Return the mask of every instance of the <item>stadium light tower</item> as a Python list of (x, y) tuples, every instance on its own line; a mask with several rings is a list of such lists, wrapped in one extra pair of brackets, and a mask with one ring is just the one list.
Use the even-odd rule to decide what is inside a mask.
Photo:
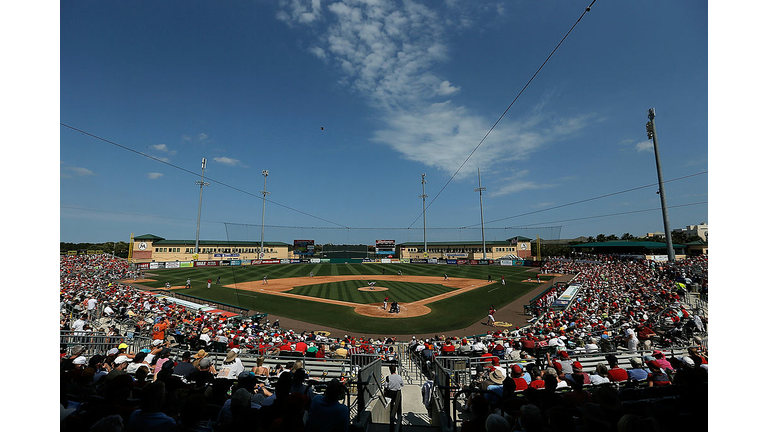
[(669, 224), (663, 178), (656, 130), (655, 123), (655, 108), (648, 109), (648, 116), (649, 120), (646, 125), (646, 129), (648, 138), (653, 140), (654, 150), (657, 172), (659, 186), (658, 193), (660, 196), (664, 229), (665, 231), (668, 259), (669, 264), (674, 264), (675, 260), (675, 255), (671, 236), (671, 232)]
[(426, 181), (425, 179), (426, 173), (421, 173), (422, 180), (421, 180), (423, 192), (419, 197), (422, 198), (423, 204), (423, 212), (422, 212), (424, 240), (424, 252), (425, 258), (428, 254), (427, 253), (426, 226), (425, 213), (425, 200), (428, 196), (425, 192), (425, 185)]
[(263, 196), (262, 222), (261, 231), (261, 239), (259, 255), (260, 259), (263, 259), (264, 255), (264, 230), (265, 210), (266, 196), (270, 194), (266, 189), (266, 180), (269, 173), (268, 169), (261, 172), (264, 177), (264, 190), (260, 191)]
[(478, 167), (478, 183), (479, 187), (474, 189), (475, 192), (479, 192), (480, 196), (480, 202), (481, 224), (481, 230), (483, 250), (483, 259), (486, 259), (486, 247), (484, 231), (483, 207), (482, 200), (482, 192), (486, 190), (486, 188), (482, 187), (481, 184), (480, 170)]
[(196, 233), (195, 248), (195, 260), (199, 259), (198, 258), (199, 250), (199, 236), (200, 226), (201, 210), (203, 190), (203, 186), (209, 186), (209, 183), (204, 181), (204, 173), (206, 166), (206, 159), (204, 156), (202, 159), (202, 165), (201, 180), (195, 182), (200, 186), (199, 203), (198, 212)]

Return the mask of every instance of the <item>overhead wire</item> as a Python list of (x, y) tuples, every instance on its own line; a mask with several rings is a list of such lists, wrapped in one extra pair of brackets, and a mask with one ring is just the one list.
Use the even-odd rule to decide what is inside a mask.
[[(187, 173), (197, 176), (200, 174), (187, 169), (128, 147), (78, 128), (60, 122), (60, 125), (73, 130), (123, 149), (164, 164)], [(342, 227), (349, 228), (344, 225), (322, 218), (288, 206), (236, 187), (214, 179), (207, 177), (206, 180), (234, 190), (257, 198), (261, 200), (265, 200), (270, 203), (307, 216)]]
[(587, 8), (586, 8), (564, 36), (539, 67), (496, 121), (475, 147), (456, 171), (443, 186), (437, 194), (424, 209), (421, 214), (409, 226), (409, 228), (415, 224), (424, 214), (428, 208), (432, 205), (461, 170), (486, 139), (496, 127), (519, 98), (532, 82), (571, 33), (594, 4), (597, 0), (593, 0)]

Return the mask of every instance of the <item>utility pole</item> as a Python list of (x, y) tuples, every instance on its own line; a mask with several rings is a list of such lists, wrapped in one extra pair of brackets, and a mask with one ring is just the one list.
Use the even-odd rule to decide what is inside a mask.
[(648, 109), (648, 116), (649, 120), (646, 125), (646, 129), (648, 138), (653, 140), (655, 159), (658, 178), (659, 188), (657, 192), (660, 196), (664, 229), (667, 248), (668, 262), (671, 264), (675, 262), (675, 257), (668, 217), (664, 184), (659, 151), (655, 122), (655, 108)]
[(201, 210), (203, 191), (203, 186), (209, 186), (209, 183), (204, 181), (204, 173), (206, 166), (206, 159), (204, 156), (202, 159), (202, 165), (201, 180), (194, 182), (200, 186), (199, 202), (197, 222), (196, 235), (195, 246), (194, 259), (198, 261), (199, 255), (199, 236), (200, 226)]
[(263, 196), (262, 222), (261, 231), (261, 240), (259, 258), (263, 260), (264, 254), (264, 232), (265, 210), (266, 196), (270, 194), (266, 189), (266, 180), (269, 173), (268, 169), (261, 172), (264, 177), (264, 190), (260, 191)]
[(423, 212), (422, 212), (424, 240), (424, 256), (426, 257), (428, 256), (427, 249), (426, 231), (425, 208), (425, 200), (428, 196), (425, 192), (425, 185), (426, 181), (425, 179), (426, 173), (421, 173), (422, 180), (421, 180), (423, 192), (419, 197), (422, 198), (423, 204)]
[(481, 224), (482, 245), (483, 247), (483, 259), (486, 259), (486, 247), (484, 231), (483, 207), (482, 200), (482, 192), (487, 189), (481, 186), (480, 170), (478, 167), (478, 181), (479, 187), (474, 189), (475, 192), (479, 192), (480, 196), (480, 202)]

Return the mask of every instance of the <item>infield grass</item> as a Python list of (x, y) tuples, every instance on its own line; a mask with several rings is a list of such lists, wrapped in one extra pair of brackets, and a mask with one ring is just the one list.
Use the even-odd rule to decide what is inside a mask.
[[(156, 279), (156, 282), (145, 282), (147, 286), (162, 288), (167, 280), (173, 286), (184, 286), (188, 276), (192, 282), (192, 289), (183, 291), (187, 294), (258, 311), (358, 333), (403, 335), (414, 333), (443, 333), (467, 327), (484, 318), (491, 303), (498, 309), (532, 291), (541, 289), (539, 284), (521, 282), (536, 275), (527, 267), (503, 266), (462, 266), (415, 264), (322, 264), (290, 264), (232, 267), (205, 267), (176, 269), (146, 270), (146, 277)], [(225, 285), (249, 281), (260, 281), (265, 275), (271, 279), (309, 276), (310, 270), (315, 276), (334, 275), (366, 275), (365, 285), (383, 272), (396, 275), (399, 269), (406, 275), (459, 277), (487, 280), (489, 274), (495, 283), (426, 305), (432, 310), (430, 314), (418, 317), (393, 319), (361, 316), (350, 307), (215, 286), (210, 291), (205, 287), (208, 277), (214, 282), (221, 276), (221, 284)], [(387, 293), (392, 301), (407, 303), (452, 290), (441, 285), (382, 280), (377, 285), (386, 286), (391, 291), (366, 293), (358, 290), (362, 281), (337, 282), (330, 284), (318, 284), (296, 287), (291, 292), (307, 296), (334, 299), (358, 303), (380, 303)], [(500, 280), (503, 274), (507, 284), (502, 287)], [(542, 279), (549, 280), (551, 276)]]

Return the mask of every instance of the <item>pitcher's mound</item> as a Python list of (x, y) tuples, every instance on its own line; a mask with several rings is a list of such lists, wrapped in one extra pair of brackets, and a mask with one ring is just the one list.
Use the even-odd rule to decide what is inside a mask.
[(385, 291), (389, 289), (385, 287), (380, 287), (374, 286), (372, 287), (359, 287), (358, 290), (361, 291), (375, 291), (373, 292), (380, 291)]

